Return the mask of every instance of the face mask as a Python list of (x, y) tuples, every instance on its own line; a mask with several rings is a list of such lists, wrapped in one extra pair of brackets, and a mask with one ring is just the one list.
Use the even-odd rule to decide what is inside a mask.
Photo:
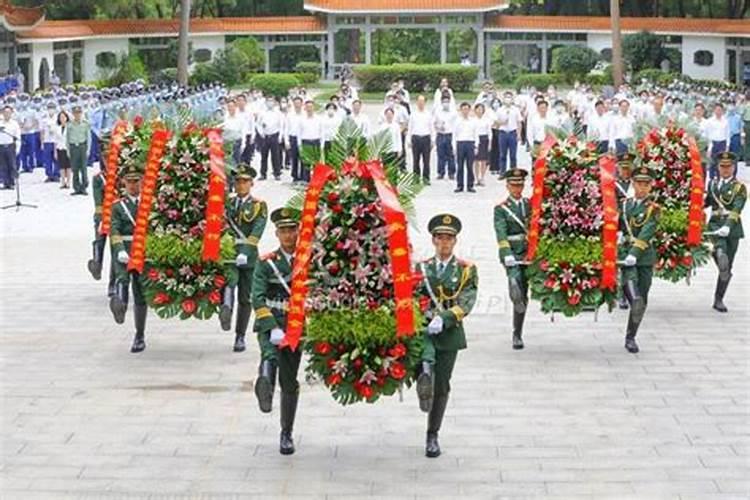
[(444, 103), (442, 104), (442, 108), (444, 111), (448, 111), (450, 107), (449, 103)]
[(327, 114), (329, 117), (333, 117), (335, 113), (334, 110), (329, 110), (328, 109)]
[(504, 98), (503, 100), (503, 104), (507, 106), (510, 106), (512, 102), (513, 101), (509, 98)]
[(562, 114), (565, 113), (565, 109), (561, 107), (556, 107), (555, 109), (558, 114)]
[(496, 101), (492, 103), (492, 108), (496, 110), (500, 108), (500, 103)]
[(271, 110), (272, 108), (273, 110), (274, 104), (273, 102), (272, 102), (267, 102), (266, 105), (267, 109)]

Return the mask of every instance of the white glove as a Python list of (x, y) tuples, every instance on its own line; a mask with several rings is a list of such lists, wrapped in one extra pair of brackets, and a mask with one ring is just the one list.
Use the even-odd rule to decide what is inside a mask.
[(236, 263), (237, 267), (242, 267), (247, 265), (248, 261), (247, 255), (242, 253), (241, 253), (237, 255), (236, 259)]
[(507, 267), (513, 267), (517, 265), (518, 265), (518, 263), (513, 255), (509, 255), (505, 257), (504, 258), (504, 265)]
[(129, 261), (129, 257), (128, 253), (124, 250), (120, 250), (117, 255), (117, 260), (121, 263), (126, 265)]
[(627, 255), (623, 262), (624, 266), (629, 267), (635, 266), (635, 265), (637, 261), (636, 257), (632, 255)]
[(729, 227), (725, 225), (720, 228), (716, 231), (716, 235), (720, 237), (727, 237), (730, 233), (730, 229)]
[(435, 316), (431, 321), (428, 326), (428, 335), (436, 335), (443, 331), (443, 320), (441, 316)]
[(285, 333), (282, 329), (278, 328), (275, 328), (271, 330), (270, 335), (270, 342), (274, 345), (279, 345), (285, 337)]
[(624, 235), (621, 231), (618, 231), (617, 236), (617, 243), (618, 245), (622, 244), (625, 240)]

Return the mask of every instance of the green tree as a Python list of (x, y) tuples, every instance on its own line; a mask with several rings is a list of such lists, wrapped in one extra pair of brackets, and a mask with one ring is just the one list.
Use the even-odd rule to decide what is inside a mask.
[(661, 37), (652, 33), (646, 31), (628, 35), (623, 37), (623, 57), (635, 72), (639, 71), (646, 68), (659, 68), (662, 60), (668, 57)]
[(561, 46), (553, 50), (552, 55), (552, 72), (559, 73), (565, 75), (567, 81), (571, 81), (581, 78), (587, 74), (593, 69), (600, 58), (599, 54), (594, 50), (588, 47), (578, 46)]

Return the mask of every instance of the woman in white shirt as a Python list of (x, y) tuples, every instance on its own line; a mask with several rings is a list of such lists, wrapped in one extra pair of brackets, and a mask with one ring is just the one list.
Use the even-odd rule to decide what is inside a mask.
[(484, 178), (488, 169), (489, 151), (489, 140), (491, 133), (491, 129), (494, 121), (489, 115), (485, 113), (486, 109), (482, 102), (474, 105), (474, 111), (477, 121), (478, 134), (479, 138), (479, 142), (475, 159), (474, 168), (477, 186), (484, 186)]
[(65, 111), (61, 111), (58, 115), (57, 120), (57, 125), (52, 128), (52, 134), (55, 146), (55, 159), (59, 166), (61, 174), (61, 182), (60, 189), (70, 189), (71, 167), (66, 145), (66, 129), (69, 122), (69, 117)]
[(402, 147), (401, 126), (395, 119), (395, 111), (391, 108), (386, 108), (384, 115), (385, 120), (380, 126), (380, 131), (387, 131), (390, 139), (390, 145), (388, 153), (391, 157), (395, 159), (400, 169), (404, 171), (405, 164), (402, 152)]

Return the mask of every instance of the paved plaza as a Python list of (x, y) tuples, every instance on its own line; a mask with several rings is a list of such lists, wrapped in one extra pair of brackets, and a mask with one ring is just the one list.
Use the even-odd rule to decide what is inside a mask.
[[(2, 211), (0, 294), (2, 421), (0, 492), (2, 498), (406, 498), (735, 499), (750, 498), (750, 375), (748, 340), (750, 277), (748, 241), (742, 243), (727, 300), (729, 314), (720, 315), (710, 308), (716, 272), (713, 265), (700, 269), (690, 285), (655, 282), (639, 338), (642, 353), (631, 356), (623, 347), (626, 312), (586, 314), (574, 319), (544, 316), (534, 302), (527, 317), (525, 351), (511, 350), (511, 311), (504, 274), (498, 261), (491, 210), (505, 195), (505, 187), (492, 176), (477, 194), (454, 195), (450, 181), (435, 181), (418, 199), (418, 215), (410, 234), (419, 257), (428, 256), (431, 246), (425, 223), (435, 212), (450, 211), (465, 221), (457, 253), (478, 264), (480, 300), (466, 322), (469, 348), (460, 353), (441, 439), (444, 454), (434, 461), (423, 457), (425, 420), (412, 389), (374, 405), (338, 406), (322, 384), (303, 384), (295, 432), (297, 454), (285, 458), (278, 453), (278, 394), (272, 415), (260, 414), (252, 389), (259, 355), (254, 341), (244, 354), (232, 353), (233, 333), (220, 331), (218, 321), (166, 321), (149, 314), (145, 353), (129, 354), (133, 326), (130, 312), (124, 325), (115, 325), (107, 306), (106, 282), (94, 282), (84, 267), (90, 253), (92, 198), (73, 197), (44, 181), (39, 171), (22, 177), (24, 200), (41, 205), (37, 210)], [(265, 180), (254, 191), (274, 208), (284, 204), (291, 192), (289, 184)], [(263, 252), (275, 247), (270, 223), (260, 245)], [(0, 204), (12, 203), (12, 192), (1, 192)]]

